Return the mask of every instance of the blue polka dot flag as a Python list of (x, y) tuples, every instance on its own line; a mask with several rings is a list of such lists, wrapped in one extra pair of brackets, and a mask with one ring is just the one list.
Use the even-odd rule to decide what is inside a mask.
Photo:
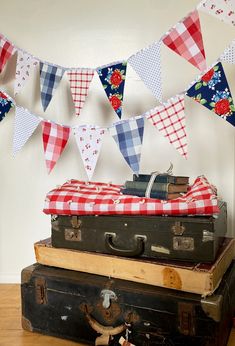
[(0, 91), (0, 121), (2, 121), (7, 113), (8, 113), (13, 106), (13, 105), (12, 101), (8, 98), (8, 96), (4, 94), (4, 93)]
[(139, 164), (141, 153), (144, 129), (144, 118), (141, 116), (135, 118), (118, 122), (113, 124), (113, 126), (109, 128), (109, 131), (112, 136), (117, 144), (124, 158), (134, 173), (139, 174)]
[(224, 119), (234, 126), (235, 126), (235, 109), (234, 104), (229, 87), (224, 71), (222, 64), (220, 62), (215, 65), (196, 82), (193, 86), (188, 89), (186, 94), (197, 102), (206, 107), (222, 118)]

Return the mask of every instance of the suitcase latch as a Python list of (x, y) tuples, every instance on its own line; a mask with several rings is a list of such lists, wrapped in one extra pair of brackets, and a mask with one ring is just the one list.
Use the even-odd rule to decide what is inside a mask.
[(36, 303), (41, 305), (46, 304), (47, 304), (47, 299), (46, 284), (46, 280), (44, 278), (40, 277), (35, 279), (35, 289), (36, 299)]
[(103, 290), (102, 290), (100, 295), (103, 299), (103, 303), (102, 304), (105, 309), (108, 309), (109, 308), (111, 304), (111, 300), (117, 300), (117, 296), (116, 295), (113, 291), (105, 289)]
[(194, 251), (194, 238), (190, 237), (173, 237), (173, 248), (174, 250), (189, 251)]
[(81, 231), (80, 229), (68, 228), (67, 227), (64, 231), (65, 240), (67, 241), (71, 241), (80, 242), (82, 240)]
[(185, 226), (183, 225), (182, 224), (180, 221), (176, 221), (174, 225), (171, 227), (173, 234), (178, 235), (183, 235), (183, 234), (185, 231)]
[(188, 303), (179, 302), (178, 307), (179, 328), (179, 332), (184, 335), (194, 336), (195, 334), (195, 313), (193, 305)]

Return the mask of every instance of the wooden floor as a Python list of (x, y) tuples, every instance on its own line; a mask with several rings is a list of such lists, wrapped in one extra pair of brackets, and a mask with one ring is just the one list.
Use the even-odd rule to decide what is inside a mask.
[[(20, 285), (14, 285), (2, 284), (0, 287), (0, 346), (76, 346), (84, 346), (84, 345), (73, 342), (52, 337), (44, 336), (36, 333), (32, 333), (22, 330), (21, 325), (21, 318), (20, 295)], [(235, 346), (235, 329), (233, 329), (231, 333), (229, 341), (227, 346)]]

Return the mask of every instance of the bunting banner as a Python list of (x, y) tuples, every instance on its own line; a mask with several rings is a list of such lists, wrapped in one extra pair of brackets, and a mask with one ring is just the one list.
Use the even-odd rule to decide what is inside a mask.
[(227, 63), (231, 64), (235, 64), (235, 41), (233, 41), (230, 45), (230, 46), (226, 48), (222, 55), (220, 56), (220, 60), (221, 60)]
[(79, 126), (74, 129), (74, 134), (81, 157), (89, 180), (90, 181), (93, 175), (99, 155), (102, 143), (103, 136), (105, 133), (105, 129), (97, 127), (90, 126), (83, 125), (85, 126)]
[(207, 1), (202, 1), (198, 8), (206, 13), (211, 15), (224, 22), (232, 25), (235, 26), (235, 4), (234, 0), (205, 0)]
[(20, 107), (16, 106), (15, 115), (14, 126), (13, 147), (13, 155), (15, 156), (17, 152), (21, 150), (21, 149), (32, 135), (38, 126), (41, 121), (39, 117), (32, 114), (22, 107)]
[(144, 129), (144, 118), (141, 116), (128, 120), (121, 121), (114, 124), (108, 129), (111, 135), (117, 144), (124, 158), (134, 173), (139, 174), (139, 164), (141, 153)]
[(128, 62), (139, 76), (144, 83), (151, 91), (156, 98), (160, 101), (162, 100), (162, 90), (161, 67), (161, 51), (162, 41), (155, 43), (147, 48), (142, 50), (131, 56), (128, 60)]
[(54, 167), (57, 161), (61, 155), (66, 145), (69, 138), (70, 132), (70, 127), (62, 126), (55, 123), (53, 123), (46, 121), (42, 121), (42, 130), (43, 144), (46, 163), (48, 174), (49, 174)]
[(82, 109), (89, 91), (89, 87), (94, 75), (94, 70), (92, 69), (88, 69), (82, 68), (84, 69), (69, 70), (67, 73), (69, 80), (71, 92), (75, 108), (75, 113), (78, 117), (80, 114), (81, 109)]
[(218, 115), (226, 120), (234, 126), (235, 126), (235, 109), (233, 101), (227, 80), (221, 62), (219, 62), (205, 74), (187, 91), (187, 95), (199, 103), (211, 110)]
[(11, 100), (7, 95), (0, 91), (0, 121), (2, 121), (7, 113), (8, 113), (13, 106), (13, 102)]
[(170, 99), (167, 102), (153, 109), (146, 113), (146, 117), (159, 131), (162, 135), (168, 139), (168, 140), (183, 157), (187, 159), (187, 142), (185, 118), (185, 114), (184, 95), (180, 95)]
[(47, 64), (40, 62), (40, 79), (41, 95), (41, 99), (44, 112), (47, 108), (57, 87), (63, 76), (65, 70), (66, 69), (55, 66)]
[(124, 90), (127, 62), (122, 62), (120, 63), (116, 63), (97, 68), (97, 72), (110, 103), (114, 110), (117, 114), (120, 119), (122, 115), (122, 106)]
[(169, 33), (163, 39), (164, 44), (176, 53), (185, 59), (197, 68), (202, 71), (206, 69), (206, 63), (205, 54), (201, 30), (199, 15), (197, 10), (195, 10), (181, 22), (177, 23), (175, 27), (171, 29)]
[(15, 52), (15, 48), (14, 47), (9, 41), (5, 40), (5, 38), (1, 37), (0, 38), (0, 73), (1, 73), (6, 63)]
[(16, 71), (14, 89), (14, 95), (16, 96), (21, 90), (25, 85), (30, 75), (31, 70), (32, 68), (37, 66), (38, 65), (38, 61), (30, 55), (27, 53), (22, 51), (18, 51), (17, 58)]

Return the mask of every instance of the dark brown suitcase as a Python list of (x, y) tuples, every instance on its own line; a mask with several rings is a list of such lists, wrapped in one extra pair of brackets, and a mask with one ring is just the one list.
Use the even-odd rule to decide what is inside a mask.
[(226, 273), (219, 287), (212, 296), (204, 298), (198, 295), (142, 284), (95, 275), (50, 267), (37, 264), (24, 269), (22, 273), (22, 324), (24, 329), (82, 342), (91, 345), (107, 345), (118, 346), (121, 337), (128, 338), (130, 342), (136, 346), (154, 346), (158, 345), (179, 346), (226, 346), (232, 324), (235, 302), (235, 262), (233, 262)]
[(74, 216), (52, 215), (51, 219), (52, 229), (52, 246), (80, 250), (91, 251), (129, 257), (138, 256), (151, 258), (164, 259), (184, 260), (194, 262), (210, 262), (214, 261), (218, 249), (227, 230), (227, 211), (225, 202), (220, 202), (220, 212), (217, 217), (209, 216), (181, 216), (183, 217), (164, 216)]

